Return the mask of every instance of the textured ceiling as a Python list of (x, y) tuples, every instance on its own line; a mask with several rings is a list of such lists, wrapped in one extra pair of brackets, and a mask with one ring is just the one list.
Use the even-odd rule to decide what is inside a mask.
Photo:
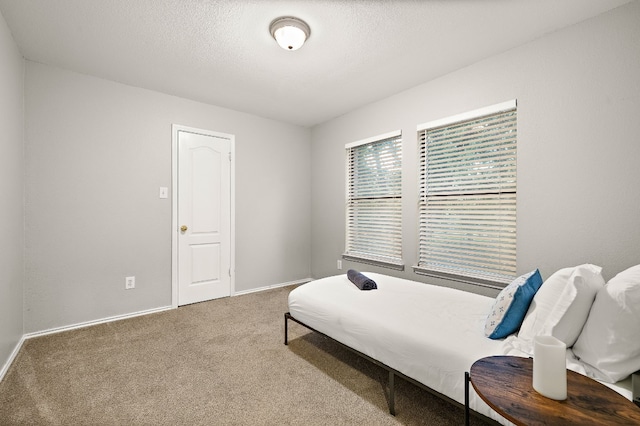
[[(631, 0), (462, 0), (394, 1), (372, 0), (335, 1), (185, 0), (0, 0), (0, 10), (25, 58), (82, 73), (304, 126), (312, 126), (367, 104), (604, 12)], [(301, 49), (293, 52), (283, 51), (270, 36), (268, 27), (273, 18), (291, 14), (306, 21), (311, 26), (311, 37)]]

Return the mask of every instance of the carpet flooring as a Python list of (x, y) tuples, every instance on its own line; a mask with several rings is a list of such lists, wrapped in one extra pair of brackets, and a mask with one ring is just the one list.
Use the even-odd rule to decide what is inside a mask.
[[(384, 391), (388, 377), (386, 371), (344, 349), (330, 340), (290, 321), (289, 347), (283, 344), (283, 315), (287, 308), (287, 296), (292, 286), (195, 304), (168, 311), (30, 339), (26, 341), (0, 385), (0, 425), (461, 425), (464, 421), (463, 410), (401, 379), (396, 379), (396, 417), (389, 415)], [(472, 418), (472, 426), (484, 426), (482, 419)]]

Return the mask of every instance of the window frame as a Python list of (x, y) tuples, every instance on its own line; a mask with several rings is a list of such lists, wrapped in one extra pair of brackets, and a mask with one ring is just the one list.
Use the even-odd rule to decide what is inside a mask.
[[(402, 130), (396, 130), (390, 132), (346, 144), (345, 149), (345, 250), (342, 256), (343, 259), (401, 271), (405, 269), (402, 251), (403, 240), (402, 235), (402, 181), (403, 167), (402, 153), (403, 149)], [(378, 199), (393, 198), (397, 204), (396, 221), (394, 228), (397, 236), (391, 240), (395, 249), (389, 250), (387, 255), (382, 255), (371, 252), (367, 252), (360, 250), (354, 250), (352, 243), (355, 238), (349, 234), (355, 232), (351, 226), (353, 215), (353, 201), (359, 197), (350, 197), (350, 187), (352, 186), (351, 157), (353, 150), (369, 145), (386, 142), (392, 139), (399, 145), (396, 151), (399, 156), (398, 164), (395, 164), (399, 172), (397, 194), (393, 196), (367, 197)]]
[[(516, 277), (517, 176), (517, 100), (513, 100), (428, 122), (417, 126), (418, 148), (418, 180), (419, 186), (418, 199), (418, 235), (417, 264), (413, 266), (414, 272), (418, 274), (493, 288), (502, 288)], [(513, 263), (501, 273), (484, 273), (479, 269), (474, 270), (468, 266), (473, 262), (467, 263), (467, 268), (446, 266), (436, 265), (436, 261), (425, 262), (428, 245), (437, 245), (428, 239), (427, 211), (428, 175), (427, 166), (428, 132), (455, 126), (498, 115), (505, 115), (509, 113), (514, 113), (515, 129), (515, 136), (513, 144), (513, 186), (512, 191), (505, 191), (505, 194), (512, 193), (512, 208), (513, 224), (504, 227), (513, 239), (512, 250), (505, 253), (506, 257), (513, 258), (507, 263)], [(458, 193), (450, 197), (468, 197), (468, 194)], [(489, 194), (501, 194), (501, 192), (493, 192)], [(422, 136), (424, 132), (424, 142)]]

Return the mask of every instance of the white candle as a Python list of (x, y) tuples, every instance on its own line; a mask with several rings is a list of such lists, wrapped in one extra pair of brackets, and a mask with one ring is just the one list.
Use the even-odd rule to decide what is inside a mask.
[(533, 378), (533, 388), (542, 395), (555, 400), (565, 400), (567, 396), (566, 352), (566, 344), (552, 336), (535, 336), (534, 341)]

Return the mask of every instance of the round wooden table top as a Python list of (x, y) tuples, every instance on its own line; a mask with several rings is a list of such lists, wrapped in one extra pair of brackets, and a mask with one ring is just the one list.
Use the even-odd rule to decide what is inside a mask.
[(506, 356), (492, 356), (475, 361), (470, 370), (470, 380), (476, 392), (488, 405), (505, 418), (517, 425), (593, 425), (597, 424), (608, 425), (640, 425), (640, 409), (631, 401), (599, 382), (570, 370), (567, 371), (567, 399), (562, 401), (554, 400), (543, 396), (532, 388), (532, 374), (533, 360), (529, 358)]

